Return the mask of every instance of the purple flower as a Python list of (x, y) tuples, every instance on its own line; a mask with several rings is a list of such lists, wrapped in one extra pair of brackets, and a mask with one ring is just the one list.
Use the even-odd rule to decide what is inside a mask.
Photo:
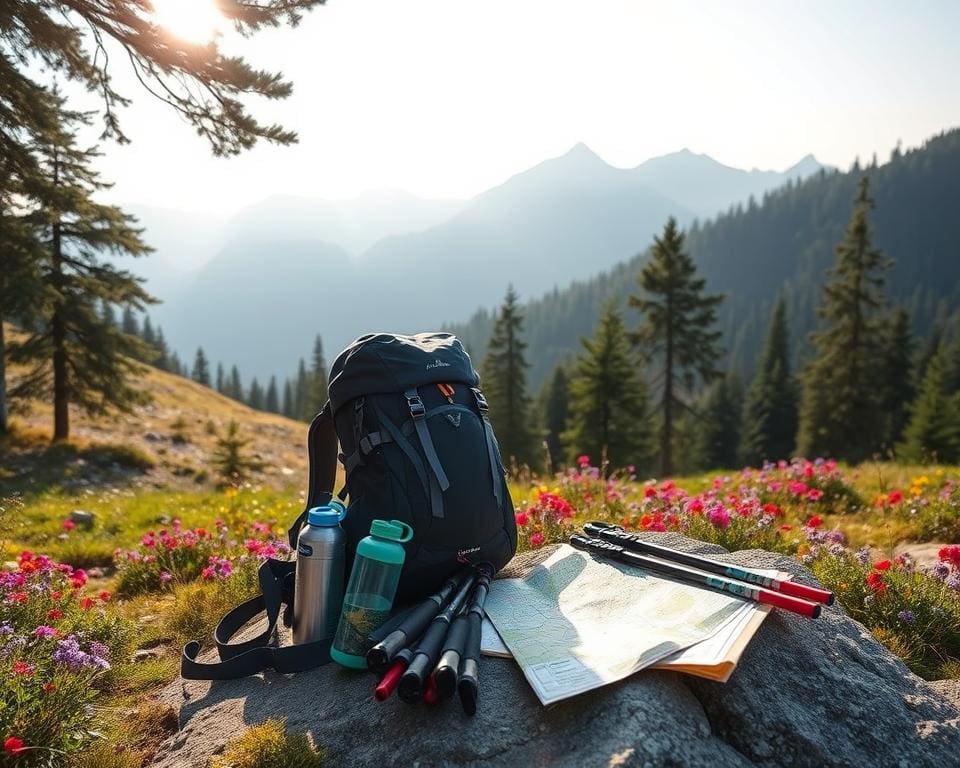
[(106, 648), (100, 643), (91, 644), (91, 653), (85, 652), (81, 648), (76, 635), (70, 635), (57, 642), (57, 648), (53, 655), (54, 662), (65, 666), (72, 671), (80, 671), (86, 668), (92, 668), (104, 670), (110, 668), (109, 662), (103, 657), (93, 651)]
[(955, 590), (960, 591), (960, 571), (953, 571), (945, 580), (946, 586), (950, 588)]
[(862, 567), (866, 567), (871, 562), (871, 554), (869, 548), (865, 547), (861, 547), (855, 552), (855, 557), (857, 561)]
[(845, 544), (846, 540), (845, 536), (841, 531), (837, 530), (832, 530), (825, 533), (825, 537), (828, 542), (839, 544)]
[(108, 659), (110, 655), (110, 649), (105, 644), (95, 641), (90, 643), (89, 650), (90, 654), (100, 659)]
[(839, 543), (833, 543), (829, 548), (830, 554), (836, 557), (840, 556), (844, 553), (845, 549), (843, 545)]
[(13, 626), (8, 622), (4, 622), (0, 627), (0, 636), (4, 636), (13, 634), (14, 630)]
[(943, 582), (950, 574), (950, 568), (948, 564), (942, 561), (938, 561), (932, 568), (931, 571), (932, 575)]
[(897, 614), (899, 620), (905, 623), (909, 624), (913, 624), (916, 620), (916, 616), (912, 611), (908, 610), (902, 610)]

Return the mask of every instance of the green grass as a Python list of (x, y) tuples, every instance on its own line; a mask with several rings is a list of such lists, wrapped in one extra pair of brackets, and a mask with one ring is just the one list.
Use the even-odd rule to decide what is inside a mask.
[[(273, 523), (284, 530), (302, 510), (302, 502), (296, 494), (269, 490), (252, 490), (238, 492), (176, 492), (117, 490), (101, 490), (71, 494), (52, 490), (20, 498), (22, 506), (6, 525), (6, 558), (24, 549), (45, 553), (57, 560), (81, 567), (110, 565), (114, 549), (134, 547), (146, 531), (169, 527), (175, 517), (186, 527), (210, 526), (219, 518), (235, 527), (236, 523), (256, 520)], [(94, 513), (94, 524), (88, 531), (78, 526), (67, 533), (62, 525), (74, 509)]]

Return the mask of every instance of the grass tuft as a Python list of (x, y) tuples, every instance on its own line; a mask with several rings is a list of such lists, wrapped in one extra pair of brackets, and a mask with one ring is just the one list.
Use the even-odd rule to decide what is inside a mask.
[(211, 763), (211, 768), (321, 768), (325, 763), (325, 757), (322, 751), (315, 750), (305, 733), (290, 734), (285, 730), (285, 721), (271, 718), (259, 725), (252, 727), (228, 744), (223, 755), (215, 757)]

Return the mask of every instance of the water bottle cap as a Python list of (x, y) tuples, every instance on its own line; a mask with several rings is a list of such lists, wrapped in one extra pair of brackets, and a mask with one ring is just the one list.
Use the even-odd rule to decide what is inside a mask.
[(371, 522), (370, 534), (375, 537), (404, 543), (410, 541), (413, 536), (413, 530), (411, 526), (401, 521), (396, 520), (388, 521), (376, 519)]
[(311, 508), (308, 513), (307, 520), (311, 526), (330, 527), (336, 526), (344, 519), (346, 512), (344, 505), (336, 501), (332, 501), (327, 505), (319, 506)]

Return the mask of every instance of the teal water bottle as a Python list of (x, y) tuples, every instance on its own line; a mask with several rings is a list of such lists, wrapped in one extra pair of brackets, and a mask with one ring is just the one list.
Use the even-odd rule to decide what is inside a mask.
[(367, 669), (366, 655), (369, 635), (389, 618), (405, 557), (404, 543), (410, 541), (414, 532), (409, 525), (400, 521), (378, 520), (372, 522), (369, 535), (359, 542), (350, 578), (346, 589), (339, 621), (330, 654), (333, 660), (346, 668)]

